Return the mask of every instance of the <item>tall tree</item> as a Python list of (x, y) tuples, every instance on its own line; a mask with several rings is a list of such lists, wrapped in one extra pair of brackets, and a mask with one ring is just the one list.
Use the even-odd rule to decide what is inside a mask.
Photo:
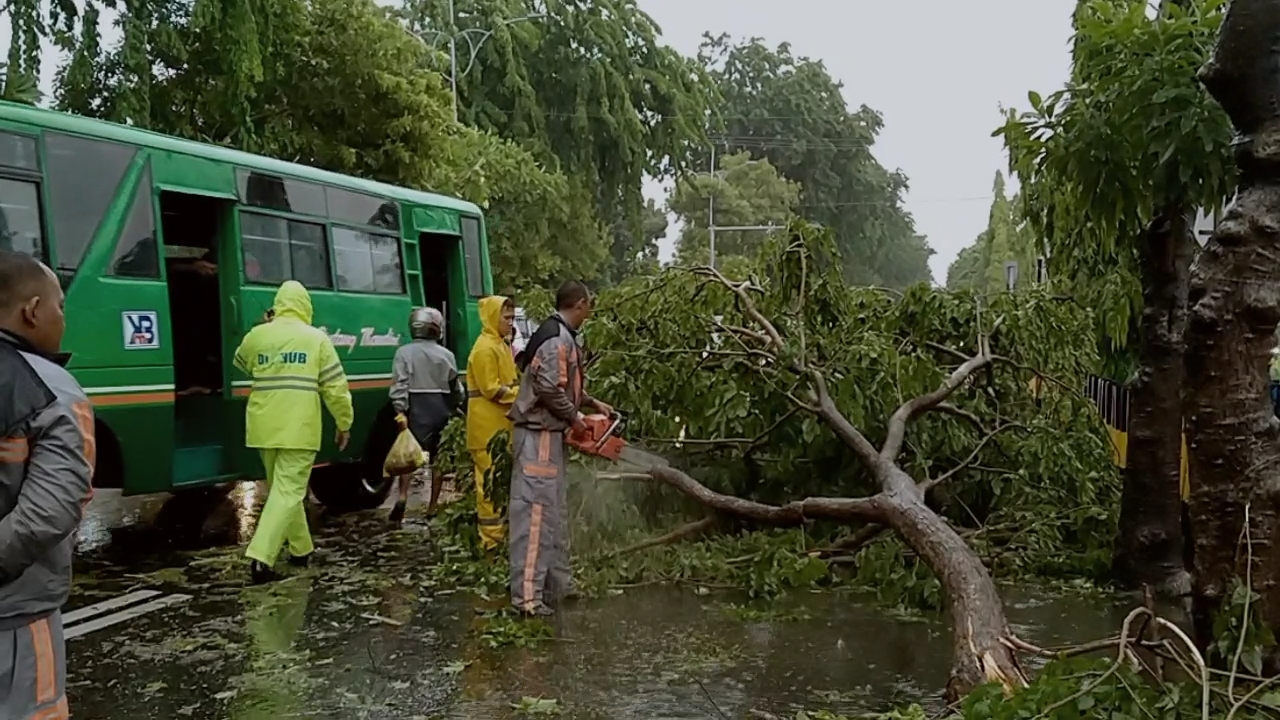
[(1067, 88), (1046, 98), (1030, 93), (1031, 111), (1011, 118), (1001, 130), (1022, 188), (1030, 218), (1049, 245), (1050, 274), (1097, 311), (1105, 339), (1123, 348), (1137, 324), (1139, 371), (1130, 386), (1128, 459), (1114, 567), (1119, 581), (1130, 586), (1147, 585), (1177, 594), (1186, 590), (1179, 491), (1182, 422), (1183, 336), (1186, 320), (1186, 284), (1193, 248), (1189, 220), (1197, 207), (1215, 207), (1229, 195), (1234, 181), (1229, 165), (1230, 130), (1225, 116), (1194, 80), (1196, 70), (1206, 58), (1222, 16), (1223, 0), (1167, 1), (1153, 18), (1144, 0), (1083, 0), (1076, 10), (1071, 81)]
[(989, 236), (989, 230), (985, 230), (977, 236), (972, 244), (960, 250), (956, 258), (948, 268), (945, 286), (949, 291), (970, 290), (975, 290), (982, 287), (985, 276), (985, 251)]
[[(1240, 175), (1239, 192), (1192, 270), (1187, 355), (1188, 391), (1186, 396), (1191, 475), (1194, 481), (1190, 511), (1195, 534), (1194, 559), (1195, 578), (1194, 615), (1199, 637), (1207, 642), (1212, 636), (1214, 616), (1233, 599), (1233, 580), (1250, 580), (1259, 593), (1252, 610), (1271, 628), (1280, 628), (1280, 507), (1280, 467), (1275, 458), (1280, 436), (1266, 392), (1268, 357), (1280, 317), (1280, 266), (1275, 259), (1280, 249), (1275, 228), (1280, 222), (1280, 174), (1277, 163), (1280, 144), (1280, 112), (1275, 93), (1280, 84), (1280, 0), (1235, 0), (1228, 6), (1214, 52), (1199, 77), (1229, 117), (1237, 138), (1235, 159)], [(1256, 674), (1263, 670), (1257, 655), (1244, 665)], [(1266, 664), (1268, 674), (1276, 672), (1276, 657)], [(1253, 624), (1246, 614), (1241, 626)]]
[[(696, 63), (659, 42), (659, 27), (631, 0), (445, 0), (406, 0), (402, 12), (410, 29), (438, 47), (446, 46), (449, 37), (459, 38), (458, 85), (460, 116), (465, 123), (515, 141), (533, 152), (540, 160), (561, 169), (591, 192), (598, 216), (611, 228), (608, 263), (602, 273), (604, 280), (616, 280), (629, 274), (651, 254), (643, 227), (645, 202), (640, 191), (645, 177), (672, 177), (693, 148), (705, 145), (705, 121), (710, 103), (709, 88)], [(538, 13), (535, 20), (511, 22)], [(455, 6), (455, 16), (450, 19), (447, 7)]]
[(1035, 231), (1025, 219), (1016, 194), (1012, 199), (1007, 196), (1005, 179), (1002, 173), (997, 171), (993, 185), (993, 200), (989, 215), (988, 227), (975, 241), (974, 245), (961, 251), (948, 271), (947, 286), (951, 290), (968, 289), (986, 293), (1007, 291), (1006, 263), (1013, 262), (1017, 264), (1018, 273), (1016, 287), (1026, 287), (1035, 281), (1036, 262), (1039, 255)]
[[(843, 96), (843, 85), (832, 78), (822, 62), (794, 56), (786, 43), (772, 49), (756, 38), (735, 45), (727, 35), (707, 36), (699, 53), (722, 98), (717, 107), (721, 132), (713, 139), (718, 151), (733, 153), (745, 150), (769, 160), (785, 177), (802, 185), (800, 215), (833, 229), (843, 255), (846, 281), (859, 284), (884, 284), (899, 287), (932, 280), (926, 263), (932, 251), (915, 231), (913, 218), (902, 208), (902, 196), (908, 185), (904, 174), (890, 171), (881, 166), (870, 151), (884, 122), (878, 113), (865, 105), (851, 112)], [(702, 148), (700, 156), (706, 168), (708, 149)]]
[(426, 68), (434, 53), (368, 0), (274, 0), (259, 7), (245, 25), (271, 27), (256, 35), (257, 66), (251, 73), (222, 57), (219, 49), (244, 42), (237, 25), (212, 22), (203, 13), (223, 14), (226, 8), (204, 8), (204, 0), (171, 0), (142, 8), (137, 18), (126, 9), (117, 20), (125, 29), (137, 25), (133, 38), (126, 30), (119, 46), (101, 54), (96, 33), (85, 32), (58, 80), (58, 105), (63, 109), (391, 183), (460, 195), (490, 208), (490, 244), (497, 287), (515, 290), (554, 283), (566, 276), (591, 276), (603, 261), (605, 229), (594, 218), (590, 193), (561, 173), (544, 168), (528, 151), (493, 135), (453, 124), (450, 98), (440, 74)]
[[(721, 157), (716, 173), (693, 174), (678, 180), (668, 203), (670, 210), (680, 218), (682, 226), (676, 249), (678, 261), (685, 264), (704, 264), (709, 260), (710, 237), (708, 222), (713, 212), (715, 225), (732, 227), (769, 226), (784, 227), (793, 216), (800, 192), (798, 184), (781, 177), (768, 160), (753, 160), (749, 151)], [(753, 230), (731, 230), (716, 232), (716, 258), (731, 256), (753, 256), (758, 253), (768, 235), (767, 231)]]

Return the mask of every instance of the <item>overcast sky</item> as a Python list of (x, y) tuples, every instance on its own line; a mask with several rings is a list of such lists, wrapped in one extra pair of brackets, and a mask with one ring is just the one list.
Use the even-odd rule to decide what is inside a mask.
[[(944, 282), (947, 265), (986, 227), (994, 173), (1007, 167), (1001, 142), (989, 135), (1001, 122), (1000, 105), (1026, 108), (1028, 89), (1046, 93), (1061, 87), (1068, 74), (1071, 0), (831, 0), (637, 0), (662, 28), (664, 40), (683, 53), (695, 54), (703, 32), (727, 32), (739, 39), (759, 36), (772, 45), (790, 41), (796, 54), (823, 60), (834, 78), (843, 82), (850, 107), (866, 104), (884, 114), (885, 127), (873, 150), (883, 165), (903, 170), (911, 181), (906, 206), (936, 253), (931, 263), (936, 282)], [(57, 54), (47, 46), (41, 86), (51, 91)], [(118, 34), (103, 17), (104, 45), (118, 41)], [(662, 245), (664, 258), (672, 253), (676, 228), (672, 227)], [(651, 182), (645, 193), (662, 201), (666, 191)], [(8, 22), (0, 26), (0, 43), (8, 47)]]
[[(905, 205), (937, 254), (930, 262), (936, 282), (944, 282), (947, 265), (986, 227), (994, 173), (1007, 165), (1001, 141), (989, 135), (1001, 122), (1001, 105), (1027, 109), (1027, 91), (1034, 89), (1045, 94), (1062, 87), (1069, 71), (1070, 16), (1076, 0), (785, 0), (637, 0), (659, 24), (667, 43), (685, 54), (695, 53), (703, 31), (731, 33), (735, 38), (762, 37), (770, 46), (789, 41), (795, 54), (823, 60), (834, 78), (844, 83), (845, 96), (851, 108), (866, 104), (882, 113), (886, 125), (873, 150), (882, 165), (903, 170), (911, 182)], [(674, 227), (664, 245), (664, 257), (672, 251)], [(645, 190), (653, 197), (665, 196), (656, 183)]]

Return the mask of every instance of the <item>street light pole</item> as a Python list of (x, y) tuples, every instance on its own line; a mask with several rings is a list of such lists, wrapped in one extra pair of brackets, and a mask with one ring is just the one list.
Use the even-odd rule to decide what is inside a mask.
[[(714, 218), (714, 199), (715, 189), (714, 186), (708, 196), (708, 219), (709, 241), (709, 264), (711, 268), (715, 268), (716, 255), (715, 236), (716, 230)], [(716, 173), (715, 145), (712, 143), (710, 159), (710, 174), (713, 179), (718, 177)]]
[(458, 82), (456, 42), (457, 36), (455, 9), (454, 0), (449, 0), (448, 5), (449, 19), (450, 71), (452, 107), (455, 124), (459, 119), (459, 105), (457, 87)]
[[(433, 49), (442, 38), (447, 38), (449, 43), (449, 74), (453, 113), (455, 122), (459, 121), (460, 113), (459, 108), (458, 85), (459, 78), (466, 76), (474, 65), (480, 49), (496, 29), (519, 22), (544, 18), (546, 13), (535, 13), (499, 22), (493, 29), (485, 30), (470, 28), (461, 31), (457, 30), (457, 22), (455, 8), (455, 0), (448, 0), (448, 32), (437, 30), (427, 30), (422, 33), (431, 33), (435, 36), (430, 45)], [(469, 47), (469, 57), (467, 66), (460, 71), (458, 67), (457, 46), (459, 38), (467, 39)], [(410, 30), (412, 34), (425, 44), (427, 42), (421, 35)]]

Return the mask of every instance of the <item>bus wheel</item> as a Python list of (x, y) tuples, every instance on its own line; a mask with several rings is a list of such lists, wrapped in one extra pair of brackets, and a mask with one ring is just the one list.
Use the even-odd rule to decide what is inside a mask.
[(328, 510), (337, 514), (373, 509), (381, 506), (391, 492), (394, 483), (393, 479), (382, 477), (382, 465), (395, 440), (397, 432), (393, 414), (381, 412), (376, 418), (368, 436), (359, 462), (337, 464), (313, 470), (310, 485), (315, 498)]
[(367, 477), (363, 471), (363, 463), (347, 463), (340, 465), (334, 465), (313, 470), (310, 485), (313, 495), (328, 511), (337, 514), (373, 509), (379, 507), (386, 499), (390, 493), (393, 483), (391, 479)]

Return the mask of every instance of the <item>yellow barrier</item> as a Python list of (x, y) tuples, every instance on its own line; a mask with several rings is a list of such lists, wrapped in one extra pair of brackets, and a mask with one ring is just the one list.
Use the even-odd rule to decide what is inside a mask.
[[(1127, 390), (1114, 382), (1098, 377), (1091, 377), (1087, 384), (1085, 394), (1093, 400), (1105, 425), (1112, 444), (1113, 460), (1120, 468), (1127, 467), (1127, 433), (1129, 398)], [(1185, 434), (1181, 438), (1180, 486), (1180, 497), (1185, 501), (1190, 495), (1188, 452)], [(1037, 388), (1033, 384), (1033, 393)]]

